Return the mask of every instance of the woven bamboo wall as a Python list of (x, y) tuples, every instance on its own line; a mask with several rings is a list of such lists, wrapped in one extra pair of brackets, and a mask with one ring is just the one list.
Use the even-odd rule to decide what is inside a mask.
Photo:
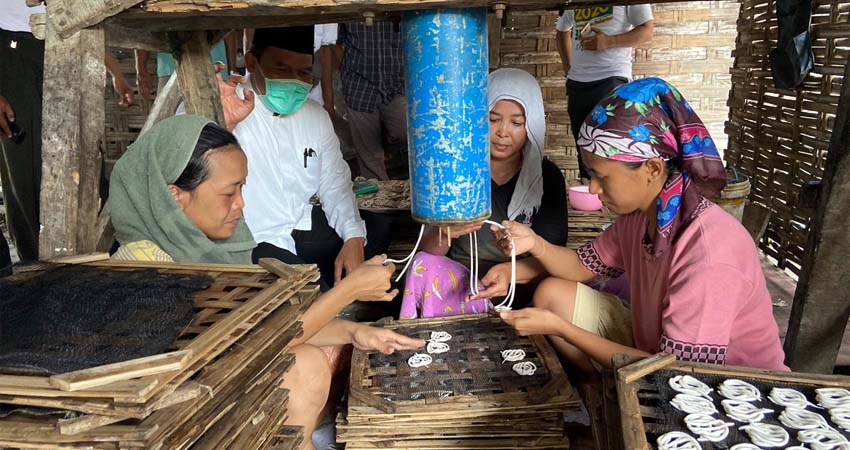
[(776, 46), (777, 26), (774, 0), (744, 0), (738, 25), (739, 37), (737, 41), (729, 102), (731, 109), (727, 126), (730, 144), (725, 157), (729, 163), (740, 167), (752, 177), (753, 189), (750, 200), (772, 208), (773, 216), (761, 244), (766, 253), (778, 260), (780, 267), (799, 273), (811, 217), (809, 213), (797, 207), (798, 194), (803, 183), (821, 179), (844, 69), (850, 55), (850, 2), (837, 0), (814, 0), (814, 13), (812, 21), (815, 68), (798, 90), (779, 90), (773, 86), (767, 55)]
[[(107, 88), (105, 92), (106, 129), (103, 146), (104, 158), (107, 174), (111, 173), (112, 166), (125, 151), (128, 146), (135, 140), (144, 124), (152, 103), (137, 95), (134, 104), (128, 107), (118, 106), (119, 99), (112, 86), (112, 78), (107, 75)], [(133, 52), (125, 49), (111, 49), (129, 83), (134, 86), (136, 81), (135, 64)], [(156, 82), (155, 69), (155, 58), (152, 57), (154, 64), (149, 64), (152, 68), (154, 88)]]
[[(734, 47), (736, 31), (735, 22), (738, 16), (738, 3), (734, 1), (706, 1), (657, 4), (653, 5), (655, 36), (646, 48), (635, 49), (634, 73), (636, 77), (659, 76), (675, 84), (699, 113), (723, 150), (726, 143), (723, 127), (728, 115), (727, 101), (731, 84), (729, 72), (732, 63), (731, 52)], [(564, 74), (555, 42), (555, 24), (558, 12), (512, 12), (507, 15), (507, 26), (503, 29), (500, 44), (500, 66), (526, 69), (538, 78), (542, 87), (547, 115), (547, 156), (565, 171), (568, 179), (577, 178), (576, 148), (569, 129)]]

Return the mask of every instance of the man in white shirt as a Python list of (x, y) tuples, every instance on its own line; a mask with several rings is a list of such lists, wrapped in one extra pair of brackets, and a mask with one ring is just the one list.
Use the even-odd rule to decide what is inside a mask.
[[(362, 263), (365, 257), (384, 252), (389, 244), (389, 227), (380, 216), (364, 213), (365, 222), (358, 211), (348, 165), (343, 159), (330, 117), (320, 105), (307, 97), (312, 86), (313, 26), (256, 30), (251, 50), (246, 56), (246, 65), (250, 75), (246, 85), (237, 87), (237, 76), (224, 85), (222, 99), (227, 125), (235, 134), (248, 158), (248, 177), (243, 192), (245, 203), (244, 216), (258, 244), (253, 258), (274, 257), (289, 263), (316, 263), (329, 286)], [(310, 204), (314, 195), (318, 196), (321, 207)]]
[[(633, 5), (629, 6), (597, 6), (564, 11), (556, 24), (557, 32), (556, 40), (567, 78), (566, 87), (568, 99), (568, 108), (573, 136), (577, 139), (580, 126), (595, 106), (618, 86), (629, 82), (632, 77), (632, 64), (633, 48), (652, 39), (654, 27), (651, 5)], [(580, 174), (583, 179), (590, 177), (579, 155)]]

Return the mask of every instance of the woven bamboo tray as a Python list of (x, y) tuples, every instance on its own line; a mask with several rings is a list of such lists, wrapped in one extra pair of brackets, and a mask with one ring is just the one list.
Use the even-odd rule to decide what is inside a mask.
[(568, 210), (568, 236), (567, 247), (575, 249), (594, 239), (616, 220), (618, 216), (613, 213), (605, 211), (591, 212), (580, 211), (570, 208)]
[[(620, 410), (624, 448), (630, 450), (647, 450), (656, 448), (656, 437), (668, 431), (682, 431), (692, 435), (681, 419), (684, 414), (667, 405), (674, 393), (665, 382), (674, 375), (688, 374), (704, 382), (713, 388), (726, 379), (738, 379), (751, 383), (761, 390), (763, 400), (755, 405), (775, 410), (775, 414), (766, 414), (765, 423), (780, 424), (775, 418), (784, 408), (770, 402), (766, 397), (772, 387), (794, 388), (805, 394), (814, 403), (814, 389), (822, 387), (835, 387), (850, 388), (850, 377), (843, 376), (780, 372), (767, 370), (676, 361), (674, 355), (660, 353), (617, 370), (617, 393)], [(702, 443), (705, 449), (724, 449), (741, 442), (750, 442), (745, 433), (738, 431), (737, 427), (744, 424), (736, 423), (726, 440), (718, 444)], [(721, 396), (713, 391), (712, 396), (720, 413), (715, 414), (726, 422), (735, 422), (724, 415), (720, 402)], [(796, 432), (788, 430), (792, 440), (787, 446), (797, 445), (795, 439)], [(621, 431), (612, 429), (611, 434)]]
[[(271, 259), (258, 266), (161, 264), (105, 261), (92, 263), (113, 270), (134, 270), (153, 267), (160, 271), (176, 273), (205, 273), (214, 277), (214, 285), (195, 294), (196, 316), (174, 345), (196, 356), (182, 369), (118, 383), (132, 382), (166, 387), (144, 404), (122, 403), (111, 397), (94, 397), (97, 393), (115, 390), (113, 383), (86, 390), (48, 392), (49, 381), (42, 389), (31, 388), (38, 395), (7, 394), (0, 396), (0, 403), (46, 407), (88, 413), (68, 420), (59, 420), (50, 416), (36, 419), (18, 414), (0, 419), (0, 445), (51, 448), (179, 449), (183, 448), (234, 449), (263, 448), (272, 442), (286, 417), (286, 391), (279, 388), (280, 380), (294, 359), (286, 354), (290, 340), (300, 333), (299, 317), (319, 294), (317, 286), (306, 286), (319, 276), (315, 266), (289, 266)], [(9, 387), (8, 377), (0, 375), (0, 389)]]
[[(382, 326), (410, 336), (428, 339), (431, 331), (446, 331), (453, 335), (449, 352), (432, 355), (434, 362), (426, 368), (411, 369), (406, 361), (415, 352), (402, 352), (392, 355), (355, 351), (352, 360), (349, 403), (347, 412), (340, 415), (337, 422), (338, 440), (346, 442), (349, 449), (372, 448), (449, 448), (456, 449), (501, 448), (569, 448), (568, 440), (563, 436), (562, 415), (565, 410), (578, 408), (578, 400), (553, 350), (543, 336), (521, 337), (499, 319), (491, 315), (469, 315), (438, 319), (390, 321)], [(534, 362), (538, 369), (534, 376), (524, 377), (513, 372), (511, 363), (502, 363), (500, 350), (521, 347), (526, 353), (525, 360)]]

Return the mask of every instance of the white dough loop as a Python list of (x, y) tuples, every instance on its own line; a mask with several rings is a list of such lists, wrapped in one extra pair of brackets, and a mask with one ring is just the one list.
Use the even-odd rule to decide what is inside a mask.
[(748, 423), (759, 422), (763, 420), (766, 413), (773, 413), (774, 411), (770, 409), (761, 409), (750, 403), (745, 401), (725, 399), (720, 402), (725, 411), (727, 416), (736, 421)]
[(427, 353), (436, 354), (448, 352), (450, 349), (449, 345), (445, 342), (429, 341), (426, 348)]
[(503, 363), (506, 362), (515, 362), (523, 360), (526, 356), (525, 350), (521, 349), (507, 349), (501, 351), (501, 355), (503, 359)]
[(756, 387), (744, 381), (736, 379), (728, 379), (719, 385), (718, 391), (722, 396), (728, 399), (733, 400), (745, 401), (749, 402), (761, 400), (761, 393)]
[(669, 386), (674, 390), (681, 393), (705, 397), (710, 398), (710, 394), (712, 390), (709, 386), (693, 377), (689, 375), (678, 375), (669, 379), (668, 382)]
[(787, 431), (783, 428), (777, 425), (762, 423), (755, 423), (738, 428), (742, 431), (746, 432), (754, 444), (763, 447), (778, 447), (785, 446), (789, 441), (790, 437)]
[(449, 333), (444, 331), (433, 331), (430, 335), (430, 341), (437, 342), (447, 342), (451, 340), (453, 336)]
[(732, 450), (761, 450), (761, 448), (753, 444), (749, 443), (740, 443), (734, 445), (729, 449)]
[(805, 430), (821, 428), (831, 429), (827, 421), (822, 415), (805, 409), (788, 407), (778, 416), (779, 421), (788, 428), (799, 430)]
[(686, 433), (678, 431), (672, 431), (662, 435), (657, 438), (658, 450), (702, 450), (702, 447), (696, 439), (690, 435)]
[(717, 410), (713, 402), (703, 397), (690, 394), (678, 393), (670, 402), (670, 404), (677, 409), (687, 414), (698, 413), (711, 415), (717, 413)]
[(816, 390), (816, 399), (820, 405), (826, 408), (846, 407), (850, 407), (850, 391), (842, 388), (821, 388)]
[(691, 432), (699, 436), (698, 440), (702, 441), (719, 442), (724, 440), (729, 434), (729, 428), (735, 424), (724, 422), (709, 415), (696, 413), (687, 415), (684, 420), (687, 427)]
[(518, 374), (524, 376), (529, 376), (534, 375), (537, 369), (536, 365), (530, 361), (521, 361), (523, 362), (518, 362), (511, 367)]
[(850, 433), (850, 405), (847, 406), (832, 408), (829, 411), (830, 417), (833, 422), (841, 428)]
[(810, 446), (812, 450), (843, 450), (850, 449), (850, 442), (847, 441), (842, 434), (833, 430), (820, 429), (802, 430), (797, 433), (797, 440)]
[(408, 365), (412, 368), (416, 368), (425, 367), (431, 364), (433, 360), (431, 356), (427, 354), (416, 353), (408, 359)]
[(805, 395), (795, 389), (785, 388), (773, 388), (767, 398), (779, 406), (804, 409), (808, 406), (817, 406), (808, 401)]

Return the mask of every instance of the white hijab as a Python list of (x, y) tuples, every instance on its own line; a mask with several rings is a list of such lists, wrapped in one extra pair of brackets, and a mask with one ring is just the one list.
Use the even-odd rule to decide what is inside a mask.
[(545, 141), (545, 117), (542, 92), (536, 79), (523, 69), (503, 68), (490, 73), (488, 89), (489, 110), (493, 109), (499, 100), (511, 100), (517, 102), (524, 110), (527, 139), (523, 149), (523, 161), (518, 180), (508, 207), (508, 218), (513, 221), (518, 215), (523, 215), (530, 220), (535, 211), (540, 208), (543, 192), (542, 163)]

